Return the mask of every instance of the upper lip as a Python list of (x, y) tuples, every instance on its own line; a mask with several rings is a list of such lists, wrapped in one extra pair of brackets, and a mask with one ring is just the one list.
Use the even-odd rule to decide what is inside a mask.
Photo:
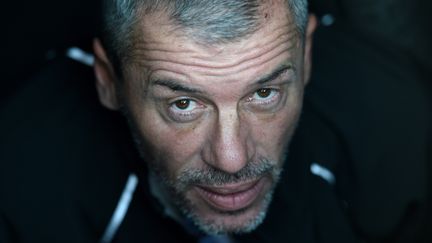
[(242, 182), (217, 186), (210, 186), (198, 185), (200, 188), (209, 192), (215, 193), (217, 194), (226, 195), (238, 193), (251, 189), (254, 185), (258, 183), (259, 179), (257, 179), (252, 181), (246, 182)]

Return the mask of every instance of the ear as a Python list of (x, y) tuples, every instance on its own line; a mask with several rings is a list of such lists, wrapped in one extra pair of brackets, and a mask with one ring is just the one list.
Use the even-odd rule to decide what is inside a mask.
[(312, 63), (312, 53), (313, 35), (317, 25), (317, 19), (315, 15), (311, 14), (310, 13), (309, 17), (307, 29), (305, 39), (304, 63), (304, 79), (305, 85), (308, 83), (311, 75)]
[(96, 78), (96, 86), (100, 102), (107, 108), (113, 110), (119, 110), (119, 104), (116, 87), (117, 77), (115, 74), (113, 67), (111, 63), (108, 59), (105, 51), (99, 39), (94, 39), (93, 44), (93, 48), (95, 56), (94, 70)]

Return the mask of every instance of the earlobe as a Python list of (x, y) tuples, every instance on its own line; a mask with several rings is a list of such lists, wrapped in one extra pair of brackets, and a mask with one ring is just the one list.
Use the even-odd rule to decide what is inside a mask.
[(304, 64), (304, 79), (305, 85), (309, 82), (311, 74), (312, 64), (312, 55), (313, 35), (315, 30), (317, 26), (317, 19), (315, 15), (311, 14), (309, 16), (308, 24), (306, 32), (305, 41)]
[(117, 93), (116, 86), (117, 78), (115, 74), (111, 63), (107, 57), (106, 53), (101, 43), (98, 39), (94, 39), (93, 44), (94, 54), (95, 56), (94, 71), (96, 78), (96, 86), (100, 102), (107, 108), (113, 110), (119, 110), (119, 102), (117, 98)]

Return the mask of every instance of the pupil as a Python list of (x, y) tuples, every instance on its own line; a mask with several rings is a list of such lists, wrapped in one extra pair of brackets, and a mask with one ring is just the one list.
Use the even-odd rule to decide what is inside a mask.
[(190, 103), (190, 101), (188, 100), (181, 100), (176, 102), (176, 106), (180, 109), (184, 110), (184, 109), (188, 108), (188, 107)]
[(270, 93), (270, 89), (260, 89), (259, 91), (258, 89), (258, 94), (260, 97), (265, 98), (269, 97)]

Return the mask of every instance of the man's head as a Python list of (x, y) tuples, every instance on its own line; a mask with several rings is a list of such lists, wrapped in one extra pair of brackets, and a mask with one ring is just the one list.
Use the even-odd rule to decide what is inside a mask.
[(300, 113), (304, 88), (309, 76), (311, 36), (316, 22), (312, 17), (306, 32), (306, 4), (304, 0), (255, 0), (185, 0), (179, 1), (157, 0), (147, 1), (107, 0), (103, 46), (95, 40), (97, 86), (101, 102), (110, 109), (121, 109), (129, 120), (139, 151), (149, 168), (163, 200), (182, 217), (190, 219), (206, 233), (244, 233), (255, 229), (263, 220), (286, 155), (286, 150), (295, 128)]

